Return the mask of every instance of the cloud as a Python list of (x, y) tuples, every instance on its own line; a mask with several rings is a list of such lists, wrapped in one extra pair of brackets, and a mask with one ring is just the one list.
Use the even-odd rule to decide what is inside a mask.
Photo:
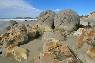
[(61, 10), (62, 9), (56, 9), (53, 11), (57, 12)]
[(55, 9), (53, 10), (57, 13), (62, 10), (60, 9)]
[(21, 17), (19, 16), (23, 17), (28, 16), (35, 17), (42, 11), (38, 9), (29, 4), (23, 0), (1, 0), (0, 3), (0, 16), (1, 18), (8, 17), (6, 18), (15, 17)]

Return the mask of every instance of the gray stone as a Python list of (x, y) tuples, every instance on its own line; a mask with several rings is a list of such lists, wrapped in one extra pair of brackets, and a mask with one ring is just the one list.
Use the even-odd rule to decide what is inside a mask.
[(17, 24), (19, 23), (13, 20), (10, 20), (10, 25), (13, 26), (16, 24)]
[(67, 10), (61, 11), (56, 15), (54, 19), (54, 23), (55, 29), (61, 30), (65, 31), (63, 30), (71, 32), (72, 31), (76, 30), (80, 23), (80, 19), (77, 13), (72, 10), (68, 9)]
[(51, 27), (52, 28), (54, 24), (54, 20), (55, 12), (54, 12), (50, 10), (46, 10), (48, 11), (43, 11), (40, 15), (37, 20), (38, 20), (39, 25), (44, 25), (44, 27), (47, 26), (47, 27)]

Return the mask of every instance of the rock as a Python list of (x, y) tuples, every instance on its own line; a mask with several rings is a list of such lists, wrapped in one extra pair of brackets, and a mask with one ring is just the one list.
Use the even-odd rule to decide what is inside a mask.
[[(80, 34), (76, 36), (76, 43), (79, 49), (80, 48), (82, 47), (84, 43), (86, 43), (91, 46), (94, 47), (95, 45), (95, 38), (94, 40), (95, 36), (95, 30), (92, 28), (87, 28), (89, 29), (85, 28), (81, 28), (83, 29), (79, 28), (80, 29), (82, 30), (80, 31), (79, 32)], [(76, 31), (78, 32), (78, 30)]]
[(35, 57), (33, 63), (39, 63), (40, 61), (40, 56), (36, 56), (38, 57)]
[(1, 43), (3, 43), (3, 46), (6, 47), (12, 44), (19, 45), (24, 44), (28, 42), (28, 39), (27, 30), (24, 24), (19, 24), (21, 25), (14, 25), (9, 31), (2, 35), (2, 38)]
[(42, 40), (43, 42), (47, 42), (53, 39), (54, 39), (62, 41), (66, 40), (66, 39), (65, 35), (64, 35), (59, 32), (55, 31), (53, 32), (44, 32), (44, 34), (42, 36)]
[(27, 27), (27, 32), (29, 41), (30, 40), (35, 39), (39, 37), (41, 33), (40, 33), (38, 25), (36, 25), (36, 24), (32, 26), (30, 23)]
[(0, 34), (0, 46), (1, 48), (3, 44), (2, 41), (2, 36)]
[(20, 62), (21, 61), (23, 60), (21, 59), (27, 60), (28, 58), (29, 51), (27, 49), (20, 47), (16, 47), (14, 48), (13, 49), (13, 54), (16, 60)]
[(22, 59), (27, 60), (28, 58), (29, 51), (27, 49), (13, 45), (11, 45), (6, 48), (5, 49), (5, 56), (10, 57), (11, 56), (12, 57), (13, 56), (16, 60), (20, 62)]
[(54, 19), (54, 23), (55, 29), (65, 31), (63, 30), (70, 32), (78, 29), (78, 27), (80, 23), (80, 19), (77, 13), (72, 10), (68, 9), (63, 11), (62, 11), (57, 14)]
[(41, 29), (45, 29), (45, 30), (49, 29), (54, 28), (54, 19), (55, 13), (52, 11), (50, 10), (46, 10), (48, 11), (43, 11), (40, 15), (37, 20), (38, 21), (38, 25)]
[(0, 48), (0, 57), (2, 54), (2, 48)]
[(3, 50), (2, 53), (3, 51), (3, 56), (8, 57), (12, 57), (13, 55), (13, 48), (17, 46), (15, 45), (9, 45), (11, 46), (7, 46), (5, 49), (3, 46)]
[(11, 26), (9, 26), (7, 27), (6, 28), (7, 31), (11, 29)]
[(87, 52), (87, 54), (90, 58), (95, 59), (95, 48), (91, 48), (91, 47), (87, 50), (86, 54)]
[(87, 33), (86, 40), (87, 44), (93, 47), (95, 47), (95, 29), (91, 29), (93, 28), (89, 29), (86, 33)]
[(8, 43), (10, 39), (9, 38), (9, 33), (4, 33), (6, 34), (2, 34), (0, 43), (1, 45), (1, 47), (5, 47), (9, 44), (6, 43)]
[(28, 40), (27, 29), (25, 25), (23, 24), (21, 24), (17, 26), (14, 26), (12, 29), (7, 32), (11, 34), (9, 34), (10, 40), (11, 38), (14, 42), (15, 40), (15, 43), (20, 44), (25, 44)]
[(83, 43), (86, 43), (87, 36), (86, 38), (87, 34), (87, 29), (85, 28), (80, 28), (74, 33), (78, 33), (79, 34), (75, 36), (76, 38), (76, 45), (79, 49), (80, 48), (85, 44)]
[(67, 63), (80, 63), (80, 59), (79, 61), (78, 57), (75, 57), (77, 56), (73, 53), (72, 49), (70, 49), (68, 45), (67, 46), (66, 42), (63, 42), (59, 40), (53, 39), (52, 40), (46, 43), (44, 43), (43, 50), (43, 52), (41, 58), (42, 63), (56, 63), (54, 62), (59, 63), (64, 63), (62, 62)]
[(58, 46), (62, 46), (61, 45), (60, 41), (55, 39), (50, 39), (52, 40), (48, 40), (48, 42), (44, 42), (43, 49), (44, 53), (47, 49), (48, 51), (50, 47), (51, 48)]
[(37, 24), (39, 28), (38, 30), (40, 34), (43, 34), (45, 32), (52, 32), (54, 30), (52, 28), (47, 25), (43, 24), (42, 25), (38, 24)]
[(36, 25), (32, 26), (30, 23), (30, 25), (20, 24), (14, 24), (16, 25), (12, 26), (10, 30), (8, 30), (4, 35), (3, 33), (1, 37), (0, 38), (0, 44), (3, 44), (3, 47), (8, 47), (8, 46), (13, 44), (18, 46), (21, 45), (25, 44), (34, 39), (38, 38), (40, 35), (38, 30), (38, 26)]
[(14, 26), (14, 25), (19, 23), (13, 20), (10, 20), (10, 26)]
[(85, 28), (80, 28), (76, 31), (74, 31), (73, 35), (76, 37), (80, 36), (83, 32), (84, 31), (86, 31)]

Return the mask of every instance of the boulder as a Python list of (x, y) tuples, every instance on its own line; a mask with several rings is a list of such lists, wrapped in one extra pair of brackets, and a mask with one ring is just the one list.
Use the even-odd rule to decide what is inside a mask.
[(55, 12), (54, 12), (50, 10), (46, 10), (48, 11), (43, 11), (40, 15), (37, 20), (38, 21), (38, 25), (41, 29), (45, 29), (45, 30), (49, 29), (54, 28), (54, 20)]
[(36, 25), (32, 26), (30, 23), (30, 25), (20, 24), (15, 24), (15, 25), (11, 27), (12, 28), (5, 33), (1, 35), (3, 36), (0, 37), (0, 44), (3, 44), (4, 47), (6, 47), (13, 44), (17, 45), (17, 46), (25, 44), (34, 39), (38, 38), (40, 35), (38, 30), (38, 26)]
[(1, 38), (2, 38), (1, 43), (3, 43), (3, 46), (6, 47), (12, 44), (18, 45), (22, 44), (26, 44), (24, 43), (28, 42), (28, 38), (26, 26), (23, 24), (19, 24), (21, 25), (14, 25), (9, 31), (4, 34), (3, 34)]
[(46, 43), (44, 43), (43, 49), (43, 53), (40, 54), (40, 58), (39, 59), (41, 63), (81, 63), (81, 61), (77, 58), (79, 57), (75, 57), (77, 56), (73, 53), (72, 49), (70, 49), (68, 45), (67, 46), (66, 42), (63, 42), (59, 40), (53, 39), (52, 40)]
[(27, 32), (29, 40), (32, 40), (38, 38), (40, 35), (40, 33), (38, 25), (36, 25), (36, 24), (32, 26), (33, 25), (29, 24), (27, 26)]
[(63, 41), (66, 39), (66, 36), (61, 34), (60, 32), (55, 31), (53, 32), (44, 32), (44, 34), (42, 36), (42, 42), (48, 42), (50, 40), (54, 39), (58, 40)]
[(14, 26), (14, 25), (19, 23), (13, 20), (10, 20), (10, 26)]
[(64, 31), (64, 30), (70, 32), (78, 29), (78, 27), (80, 23), (80, 19), (77, 13), (74, 11), (70, 9), (66, 9), (68, 10), (60, 11), (54, 18), (54, 23), (55, 29), (59, 30)]

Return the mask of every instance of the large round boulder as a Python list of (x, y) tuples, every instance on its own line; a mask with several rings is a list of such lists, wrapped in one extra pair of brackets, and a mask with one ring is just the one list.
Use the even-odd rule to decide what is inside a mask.
[(73, 31), (77, 29), (80, 23), (80, 19), (77, 13), (74, 11), (70, 9), (66, 9), (68, 10), (61, 11), (56, 15), (54, 19), (54, 23), (55, 29), (63, 31), (69, 31), (69, 32)]
[(54, 26), (54, 20), (55, 12), (54, 12), (50, 10), (46, 10), (48, 11), (43, 11), (39, 16), (37, 20), (38, 20), (38, 25), (42, 30), (46, 30), (47, 31), (48, 30), (49, 32), (51, 28), (52, 29)]

